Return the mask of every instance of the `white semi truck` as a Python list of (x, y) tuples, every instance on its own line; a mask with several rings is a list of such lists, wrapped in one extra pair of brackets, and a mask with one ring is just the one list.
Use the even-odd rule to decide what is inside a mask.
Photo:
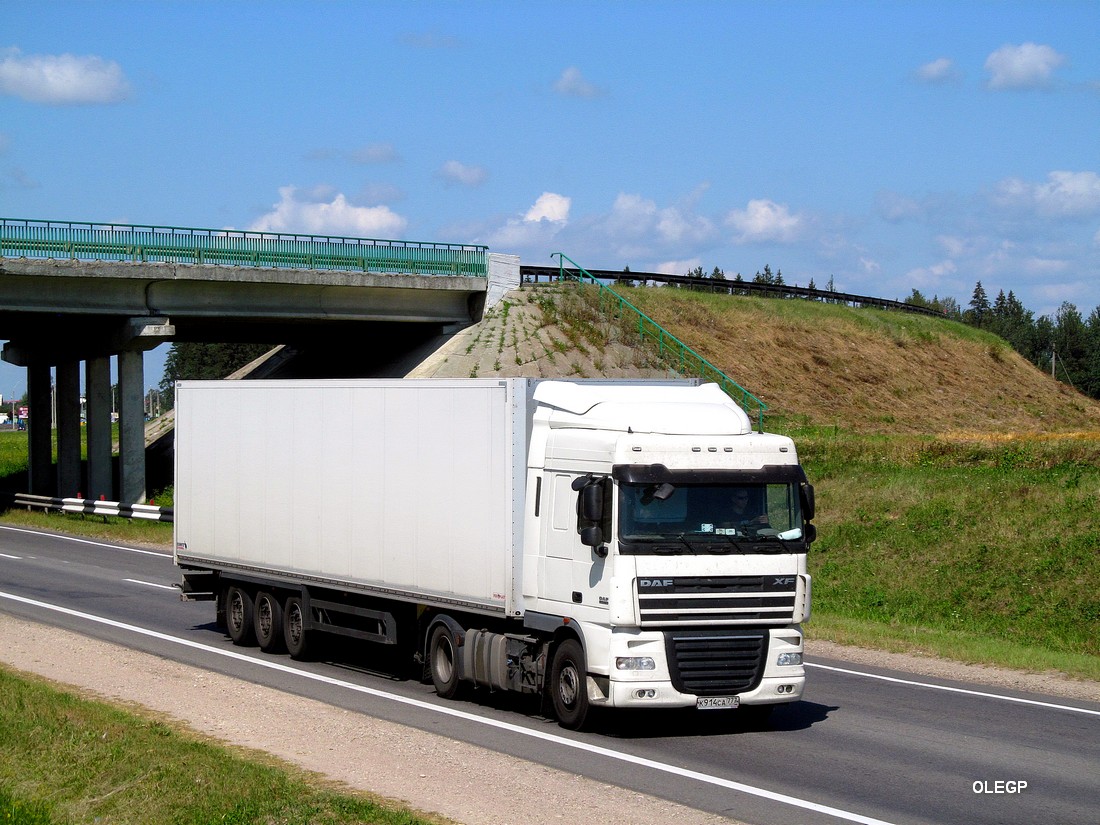
[(715, 385), (689, 381), (578, 381), (507, 379), (183, 381), (176, 388), (175, 560), (182, 573), (182, 598), (212, 600), (232, 642), (307, 659), (322, 634), (397, 646), (446, 699), (471, 686), (541, 694), (563, 727), (580, 729), (592, 708), (737, 708), (756, 714), (801, 697), (805, 681), (801, 624), (809, 617), (811, 584), (805, 558), (814, 536), (814, 496), (789, 438), (754, 431), (746, 414)]

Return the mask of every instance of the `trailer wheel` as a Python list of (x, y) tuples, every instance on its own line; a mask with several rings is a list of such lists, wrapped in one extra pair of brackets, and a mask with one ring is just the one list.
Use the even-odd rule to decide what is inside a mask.
[(548, 688), (551, 692), (551, 699), (555, 713), (561, 726), (571, 730), (580, 730), (585, 722), (590, 708), (587, 690), (586, 666), (583, 651), (579, 642), (574, 639), (566, 639), (555, 649), (550, 681)]
[(234, 585), (229, 587), (226, 593), (226, 621), (227, 631), (234, 644), (243, 646), (251, 644), (254, 639), (254, 603), (250, 593), (239, 587)]
[(260, 591), (256, 597), (254, 607), (254, 625), (255, 635), (261, 649), (266, 653), (276, 653), (281, 652), (283, 645), (283, 609), (277, 597), (267, 591)]
[(283, 638), (288, 652), (293, 659), (301, 661), (308, 658), (310, 647), (309, 642), (311, 635), (307, 628), (307, 619), (301, 598), (292, 596), (287, 599), (282, 615)]
[(429, 640), (429, 666), (432, 682), (438, 695), (445, 699), (451, 699), (457, 695), (460, 685), (457, 649), (452, 634), (446, 626), (440, 624), (435, 627)]

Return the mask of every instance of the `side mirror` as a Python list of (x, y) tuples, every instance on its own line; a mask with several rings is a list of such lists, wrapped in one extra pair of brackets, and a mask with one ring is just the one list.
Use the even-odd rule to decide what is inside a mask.
[(817, 531), (816, 526), (810, 523), (807, 523), (804, 530), (804, 534), (806, 543), (811, 545), (817, 538)]
[(585, 486), (581, 492), (580, 515), (582, 519), (598, 522), (603, 519), (604, 484), (598, 482), (593, 482)]
[(600, 526), (589, 526), (580, 529), (580, 540), (583, 545), (595, 548), (603, 544), (603, 532)]
[(815, 516), (815, 491), (813, 485), (803, 483), (800, 487), (801, 500), (804, 520), (808, 522), (813, 520)]

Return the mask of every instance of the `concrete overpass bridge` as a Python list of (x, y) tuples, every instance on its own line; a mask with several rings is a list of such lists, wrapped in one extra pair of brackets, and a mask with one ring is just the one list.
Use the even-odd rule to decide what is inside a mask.
[[(99, 497), (133, 504), (145, 500), (143, 352), (167, 341), (291, 343), (304, 354), (312, 374), (403, 375), (408, 365), (427, 355), (451, 334), (474, 321), (520, 279), (518, 256), (493, 254), (484, 246), (223, 230), (5, 219), (0, 219), (0, 340), (7, 340), (2, 359), (27, 369), (30, 415), (30, 491), (40, 495)], [(119, 483), (115, 490), (112, 471), (111, 402), (111, 358), (117, 359), (119, 430)], [(87, 428), (87, 476), (81, 476), (80, 364), (84, 369)], [(56, 414), (58, 461), (54, 472), (50, 444)]]

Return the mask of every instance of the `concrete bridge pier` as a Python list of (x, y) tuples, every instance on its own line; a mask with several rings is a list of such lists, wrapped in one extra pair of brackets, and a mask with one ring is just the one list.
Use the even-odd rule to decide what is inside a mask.
[(58, 362), (55, 371), (55, 402), (57, 441), (57, 478), (56, 489), (58, 497), (76, 497), (81, 490), (81, 432), (80, 409), (80, 381), (79, 360), (67, 359)]
[[(28, 399), (31, 410), (29, 425), (29, 487), (32, 494), (61, 497), (75, 497), (81, 492), (85, 498), (115, 500), (128, 504), (146, 501), (143, 353), (174, 336), (175, 330), (165, 317), (128, 318), (110, 330), (98, 330), (85, 353), (79, 353), (79, 343), (51, 350), (10, 343), (4, 347), (3, 360), (28, 368)], [(119, 490), (113, 488), (110, 360), (112, 352), (117, 357), (118, 377), (119, 446)], [(82, 430), (80, 416), (80, 361), (84, 360), (87, 407), (87, 477), (82, 480)], [(52, 435), (56, 424), (57, 464), (54, 473)], [(57, 380), (51, 380), (51, 368), (55, 369)]]
[(51, 368), (49, 362), (36, 360), (26, 364), (28, 383), (28, 403), (34, 412), (28, 423), (28, 449), (29, 453), (28, 484), (31, 493), (35, 495), (53, 495), (57, 477), (52, 474), (52, 383)]
[(87, 484), (86, 497), (95, 500), (115, 500), (114, 495), (112, 463), (112, 452), (110, 356), (94, 356), (85, 360), (85, 390), (86, 406)]

